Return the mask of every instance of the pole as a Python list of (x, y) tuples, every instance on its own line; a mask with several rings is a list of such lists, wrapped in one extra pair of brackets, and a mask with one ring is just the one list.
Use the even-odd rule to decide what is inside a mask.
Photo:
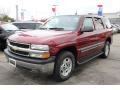
[(24, 12), (21, 12), (21, 20), (24, 20)]
[(19, 20), (18, 15), (18, 5), (16, 5), (16, 21), (18, 21)]
[(24, 16), (26, 15), (24, 15), (26, 10), (25, 9), (21, 9), (21, 20), (24, 20)]
[(76, 9), (75, 15), (79, 15), (78, 14)]
[(55, 17), (56, 15), (56, 10), (55, 12)]

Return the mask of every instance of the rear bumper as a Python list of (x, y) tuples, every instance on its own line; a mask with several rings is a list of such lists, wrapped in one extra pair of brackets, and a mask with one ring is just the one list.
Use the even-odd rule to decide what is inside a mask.
[(4, 52), (7, 58), (11, 58), (17, 60), (15, 61), (22, 62), (32, 64), (46, 64), (51, 63), (55, 61), (55, 56), (53, 56), (47, 59), (40, 59), (36, 58), (26, 57), (14, 54), (8, 51), (8, 49), (5, 49)]

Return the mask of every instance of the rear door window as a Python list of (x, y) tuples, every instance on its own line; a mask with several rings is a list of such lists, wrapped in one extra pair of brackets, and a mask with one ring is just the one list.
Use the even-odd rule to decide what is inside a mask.
[(102, 18), (98, 18), (94, 17), (94, 19), (96, 30), (99, 30), (104, 29), (104, 25), (101, 19)]
[(112, 27), (109, 19), (108, 18), (104, 18), (103, 20), (106, 28), (110, 29)]

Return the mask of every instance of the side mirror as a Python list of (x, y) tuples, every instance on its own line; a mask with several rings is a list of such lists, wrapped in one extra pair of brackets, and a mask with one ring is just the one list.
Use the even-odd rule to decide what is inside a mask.
[(93, 27), (85, 27), (81, 29), (81, 32), (92, 32), (93, 31)]

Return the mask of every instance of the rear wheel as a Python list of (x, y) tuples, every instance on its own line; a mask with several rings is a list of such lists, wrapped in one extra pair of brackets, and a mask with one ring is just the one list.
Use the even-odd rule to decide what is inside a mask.
[(54, 70), (54, 78), (58, 81), (63, 81), (68, 79), (71, 75), (74, 70), (75, 66), (75, 60), (74, 56), (71, 52), (67, 51), (62, 51), (58, 56), (56, 59)]
[(108, 40), (105, 44), (104, 48), (103, 49), (103, 54), (100, 56), (103, 58), (107, 58), (109, 56), (110, 48), (110, 42)]

